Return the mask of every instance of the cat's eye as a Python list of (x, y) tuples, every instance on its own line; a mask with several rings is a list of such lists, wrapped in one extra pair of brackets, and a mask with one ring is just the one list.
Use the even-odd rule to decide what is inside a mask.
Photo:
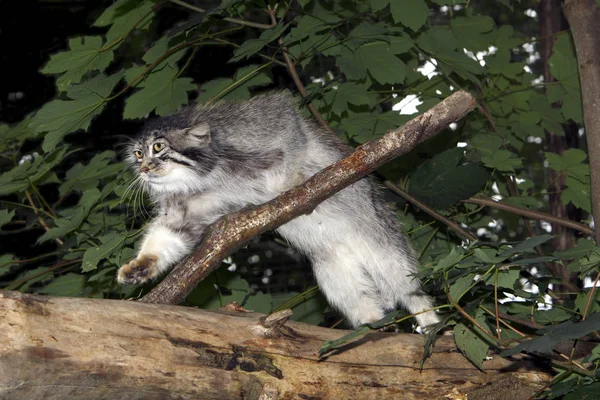
[(153, 148), (155, 152), (160, 152), (163, 148), (164, 150), (165, 145), (162, 143), (154, 143), (153, 146)]
[(142, 159), (143, 157), (143, 155), (141, 151), (137, 150), (133, 153), (135, 153), (135, 155), (138, 159)]

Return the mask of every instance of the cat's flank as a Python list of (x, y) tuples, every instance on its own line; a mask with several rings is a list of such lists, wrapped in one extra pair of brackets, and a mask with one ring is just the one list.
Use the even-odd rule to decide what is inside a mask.
[[(149, 121), (138, 140), (129, 147), (128, 156), (156, 205), (156, 216), (150, 225), (136, 258), (118, 270), (118, 281), (127, 284), (139, 284), (158, 276), (190, 253), (199, 242), (206, 227), (220, 217), (249, 205), (262, 204), (296, 185), (348, 154), (345, 146), (335, 137), (301, 116), (291, 95), (280, 92), (253, 98), (244, 102), (188, 107), (173, 115)], [(354, 327), (381, 319), (385, 314), (400, 305), (416, 315), (418, 324), (425, 327), (439, 321), (434, 311), (421, 312), (432, 308), (432, 300), (420, 289), (420, 283), (411, 276), (417, 269), (413, 253), (398, 224), (394, 214), (381, 199), (379, 189), (368, 179), (364, 179), (340, 191), (319, 205), (311, 214), (298, 217), (276, 229), (290, 244), (310, 259), (318, 285), (331, 305), (340, 311)]]

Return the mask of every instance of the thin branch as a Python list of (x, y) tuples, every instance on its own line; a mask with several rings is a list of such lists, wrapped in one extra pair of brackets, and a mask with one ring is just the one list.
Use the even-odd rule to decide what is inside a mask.
[[(262, 58), (284, 67), (287, 67), (287, 65), (279, 60), (275, 59), (275, 56), (271, 57), (265, 54), (259, 53), (255, 54)], [(238, 48), (242, 46), (235, 43), (219, 38), (217, 38), (213, 37), (212, 40)]]
[[(38, 209), (36, 206), (30, 193), (26, 189), (25, 193), (29, 203), (34, 212), (38, 217), (38, 221), (43, 228), (48, 232), (51, 229), (39, 213)], [(59, 238), (54, 238), (55, 242), (60, 246), (62, 246), (64, 242)]]
[[(223, 17), (222, 20), (233, 23), (241, 25), (265, 30), (270, 29), (276, 26), (276, 23), (271, 25), (259, 23), (238, 19), (237, 18)], [(173, 3), (200, 13), (205, 13), (206, 10), (185, 2), (181, 0), (167, 0)]]
[(477, 237), (472, 234), (461, 227), (456, 223), (437, 212), (419, 200), (415, 198), (404, 190), (387, 179), (384, 183), (384, 185), (397, 194), (405, 199), (414, 206), (419, 208), (430, 216), (446, 225), (452, 230), (464, 239), (472, 241), (476, 241)]
[(567, 219), (556, 217), (546, 213), (530, 210), (512, 205), (480, 197), (472, 197), (461, 202), (476, 204), (491, 207), (533, 219), (547, 221), (579, 231), (587, 235), (594, 236), (594, 231), (585, 225)]
[(600, 274), (599, 272), (594, 282), (587, 299), (584, 311), (583, 310), (582, 321), (586, 318), (589, 308), (589, 307), (594, 296), (594, 293), (600, 278)]
[[(284, 59), (287, 66), (288, 72), (303, 99), (307, 99), (308, 94), (303, 84), (300, 79), (294, 64), (290, 58), (288, 49), (285, 45), (282, 37), (280, 37), (278, 41), (281, 48)], [(329, 126), (317, 109), (312, 103), (308, 103), (307, 107), (311, 112), (313, 116), (319, 123), (323, 127), (335, 135), (337, 135)], [(269, 8), (268, 12), (273, 24), (276, 25), (277, 23), (275, 14), (276, 10)]]
[(403, 126), (361, 146), (348, 156), (321, 171), (301, 185), (294, 188), (267, 203), (250, 209), (227, 215), (209, 227), (201, 244), (190, 257), (178, 266), (141, 301), (147, 302), (162, 303), (181, 303), (198, 283), (221, 264), (221, 260), (249, 239), (264, 232), (274, 229), (296, 217), (312, 212), (317, 205), (345, 187), (359, 180), (383, 164), (411, 150), (420, 143), (436, 135), (452, 123), (461, 119), (475, 108), (475, 100), (468, 92), (458, 91), (429, 110), (413, 119)]

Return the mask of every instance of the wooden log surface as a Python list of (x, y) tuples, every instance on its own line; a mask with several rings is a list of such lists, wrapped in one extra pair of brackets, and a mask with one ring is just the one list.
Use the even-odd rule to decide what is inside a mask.
[(469, 400), (478, 399), (477, 392), (483, 390), (500, 396), (484, 398), (525, 399), (549, 382), (551, 376), (527, 360), (518, 358), (509, 360), (495, 356), (484, 364), (484, 371), (479, 371), (458, 352), (451, 336), (441, 336), (436, 342), (433, 354), (419, 371), (419, 365), (423, 349), (422, 335), (373, 332), (320, 362), (317, 352), (324, 342), (342, 337), (346, 332), (291, 322), (265, 324), (263, 315), (255, 313), (202, 310), (191, 308), (126, 301), (52, 297), (0, 291), (0, 399), (314, 399), (464, 399), (468, 392)]

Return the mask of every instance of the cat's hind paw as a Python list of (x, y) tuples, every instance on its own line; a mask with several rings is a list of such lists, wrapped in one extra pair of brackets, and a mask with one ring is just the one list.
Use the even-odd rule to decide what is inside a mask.
[(117, 275), (117, 281), (122, 284), (135, 285), (141, 284), (156, 277), (159, 271), (158, 266), (158, 257), (153, 255), (142, 255), (134, 259), (120, 268)]

